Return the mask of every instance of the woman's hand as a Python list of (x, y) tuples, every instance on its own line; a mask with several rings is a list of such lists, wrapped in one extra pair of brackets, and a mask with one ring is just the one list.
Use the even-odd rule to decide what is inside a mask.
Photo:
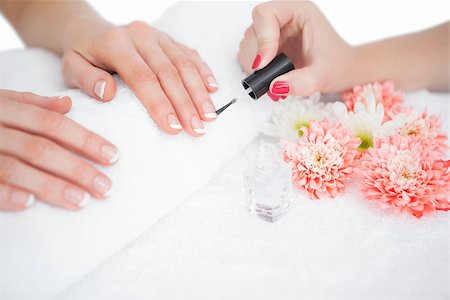
[(238, 54), (238, 59), (244, 70), (248, 73), (263, 68), (280, 52), (284, 52), (292, 59), (296, 69), (273, 80), (269, 89), (272, 99), (277, 100), (288, 95), (297, 95), (308, 96), (318, 91), (325, 92), (339, 92), (352, 86), (351, 70), (356, 67), (352, 64), (354, 54), (353, 49), (342, 39), (338, 35), (318, 8), (311, 2), (276, 1), (264, 3), (255, 7), (253, 11), (253, 23), (246, 31), (243, 39), (240, 44), (240, 50)]
[(44, 97), (31, 93), (16, 92), (5, 90), (0, 90), (0, 210), (23, 210), (34, 202), (35, 197), (49, 204), (72, 210), (77, 210), (86, 205), (89, 199), (89, 194), (98, 199), (106, 197), (111, 187), (111, 181), (106, 176), (91, 165), (86, 159), (106, 166), (116, 163), (119, 157), (119, 152), (111, 143), (99, 136), (89, 131), (63, 115), (71, 109), (71, 100), (67, 97)]
[(166, 34), (141, 22), (134, 22), (126, 26), (120, 27), (114, 26), (97, 17), (88, 17), (84, 19), (76, 18), (68, 23), (64, 34), (67, 38), (63, 40), (63, 72), (66, 83), (72, 87), (77, 87), (101, 101), (110, 101), (116, 93), (116, 84), (110, 73), (117, 72), (125, 82), (135, 93), (159, 127), (169, 134), (178, 134), (183, 129), (193, 136), (202, 136), (205, 132), (202, 121), (212, 121), (217, 117), (214, 106), (208, 93), (216, 91), (218, 87), (212, 72), (205, 62), (201, 59), (196, 51), (177, 42)]

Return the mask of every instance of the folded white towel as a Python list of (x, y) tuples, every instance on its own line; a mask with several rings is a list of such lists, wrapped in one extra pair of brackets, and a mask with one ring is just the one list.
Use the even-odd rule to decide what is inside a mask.
[[(0, 54), (0, 88), (31, 91), (49, 95), (69, 95), (73, 100), (73, 107), (68, 116), (90, 129), (100, 134), (118, 146), (122, 154), (121, 159), (115, 167), (102, 169), (113, 179), (114, 191), (109, 200), (95, 201), (78, 213), (68, 212), (39, 203), (24, 213), (0, 213), (0, 299), (45, 298), (50, 297), (79, 279), (86, 273), (108, 258), (177, 206), (191, 194), (205, 184), (220, 167), (253, 140), (257, 136), (259, 126), (270, 114), (270, 105), (266, 98), (256, 103), (245, 94), (240, 84), (243, 74), (236, 60), (238, 44), (245, 27), (250, 21), (252, 4), (218, 4), (212, 7), (197, 4), (193, 6), (183, 4), (162, 18), (157, 27), (166, 31), (180, 41), (196, 48), (215, 72), (220, 86), (220, 91), (212, 96), (217, 107), (238, 96), (240, 101), (219, 117), (217, 121), (207, 125), (205, 137), (197, 139), (184, 135), (173, 137), (162, 133), (148, 116), (143, 107), (128, 88), (119, 82), (117, 96), (110, 103), (100, 103), (76, 90), (65, 90), (60, 73), (60, 60), (50, 53), (40, 50), (12, 51)], [(239, 13), (240, 18), (230, 19), (234, 13)]]
[[(393, 210), (384, 211), (378, 204), (366, 200), (354, 181), (349, 183), (346, 193), (334, 199), (310, 200), (304, 192), (296, 193), (290, 211), (276, 223), (268, 223), (248, 213), (242, 175), (248, 163), (255, 155), (262, 140), (258, 139), (243, 152), (231, 161), (208, 184), (119, 253), (55, 298), (59, 300), (92, 299), (120, 300), (125, 299), (272, 299), (335, 299), (392, 299), (443, 300), (449, 297), (449, 213), (441, 211), (421, 219)], [(447, 133), (450, 133), (448, 123), (450, 115), (449, 94), (430, 94), (426, 90), (406, 95), (406, 101), (417, 109), (427, 106), (431, 114), (441, 113)]]

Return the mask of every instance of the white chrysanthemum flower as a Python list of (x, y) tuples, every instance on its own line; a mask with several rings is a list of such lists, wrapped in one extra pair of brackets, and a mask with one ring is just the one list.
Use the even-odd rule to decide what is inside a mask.
[(365, 104), (356, 102), (353, 111), (348, 112), (346, 105), (341, 102), (335, 102), (333, 105), (334, 113), (339, 117), (341, 122), (351, 130), (355, 137), (359, 137), (361, 140), (361, 144), (358, 149), (358, 150), (362, 151), (371, 147), (373, 147), (375, 138), (388, 136), (394, 133), (395, 126), (394, 125), (395, 121), (388, 121), (383, 123), (384, 112), (382, 103), (376, 103), (375, 95), (368, 91)]
[(309, 128), (309, 124), (311, 120), (317, 121), (321, 121), (326, 118), (330, 120), (335, 120), (332, 103), (326, 103), (320, 102), (320, 93), (316, 93), (309, 97), (289, 97), (281, 103), (277, 103), (271, 122), (265, 125), (261, 130), (264, 134), (278, 137), (282, 139), (293, 141), (299, 140), (302, 135), (300, 128), (304, 126)]

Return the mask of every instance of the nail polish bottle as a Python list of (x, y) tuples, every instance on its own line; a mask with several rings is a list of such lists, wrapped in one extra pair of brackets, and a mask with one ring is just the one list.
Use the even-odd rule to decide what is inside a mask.
[(256, 215), (262, 219), (270, 222), (274, 222), (281, 218), (287, 211), (290, 205), (292, 194), (291, 174), (289, 165), (285, 163), (281, 160), (281, 156), (276, 146), (272, 144), (267, 143), (260, 146), (254, 161), (250, 164), (244, 172), (244, 184), (250, 213)]
[(252, 99), (257, 100), (262, 96), (268, 92), (271, 83), (275, 78), (288, 72), (295, 69), (294, 65), (287, 55), (283, 53), (279, 53), (266, 67), (256, 71), (250, 75), (246, 78), (242, 80), (242, 84), (248, 94)]

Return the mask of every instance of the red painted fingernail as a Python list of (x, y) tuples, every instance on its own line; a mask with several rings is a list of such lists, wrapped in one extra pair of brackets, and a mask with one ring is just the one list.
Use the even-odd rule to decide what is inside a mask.
[(267, 92), (268, 96), (274, 101), (276, 102), (278, 101), (280, 97), (272, 94), (273, 93)]
[(290, 88), (290, 86), (288, 82), (284, 81), (276, 81), (273, 85), (271, 91), (271, 93), (278, 95), (285, 95), (289, 94)]
[(281, 99), (284, 100), (288, 97), (286, 96), (281, 96)]
[(252, 65), (252, 69), (256, 69), (259, 65), (261, 61), (261, 56), (259, 53), (255, 58)]

